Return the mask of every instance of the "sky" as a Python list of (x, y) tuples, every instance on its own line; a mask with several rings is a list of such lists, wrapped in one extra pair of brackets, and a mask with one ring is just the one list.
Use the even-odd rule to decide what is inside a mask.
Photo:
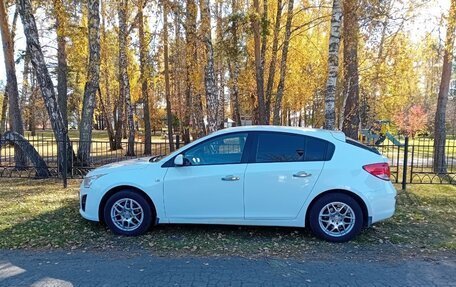
[(432, 0), (427, 2), (421, 9), (419, 9), (416, 15), (406, 26), (406, 28), (409, 32), (412, 39), (416, 42), (421, 40), (425, 34), (430, 32), (438, 37), (442, 39), (445, 37), (446, 29), (446, 21), (442, 21), (442, 16), (447, 17), (450, 4), (450, 0)]
[[(450, 3), (450, 0), (431, 0), (419, 9), (411, 21), (408, 21), (404, 29), (409, 32), (413, 41), (417, 42), (421, 40), (426, 33), (430, 32), (437, 37), (443, 39), (445, 34), (445, 23), (441, 25), (442, 14), (447, 16)], [(20, 18), (18, 18), (16, 35), (15, 40), (15, 57), (19, 57), (20, 51), (25, 51), (25, 39)], [(0, 89), (6, 82), (6, 77), (3, 56), (3, 50), (0, 48)], [(49, 47), (56, 46), (55, 39), (52, 39), (52, 34), (49, 38), (40, 38), (41, 45)], [(16, 67), (16, 73), (18, 77), (18, 82), (21, 83), (22, 64), (18, 64)], [(53, 19), (48, 18), (40, 20), (44, 22), (37, 25), (44, 24), (49, 27), (53, 24), (47, 21), (53, 21)], [(10, 25), (12, 20), (14, 11), (14, 7), (10, 7), (9, 11), (9, 19)], [(49, 49), (50, 53), (55, 53), (55, 49)]]

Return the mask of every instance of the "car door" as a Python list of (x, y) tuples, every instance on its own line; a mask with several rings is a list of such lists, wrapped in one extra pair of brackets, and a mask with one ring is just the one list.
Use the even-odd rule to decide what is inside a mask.
[(216, 136), (194, 146), (183, 152), (185, 166), (175, 166), (169, 167), (164, 179), (164, 194), (166, 214), (169, 219), (243, 219), (244, 215), (243, 195), (244, 175), (247, 165), (243, 155), (248, 138), (248, 133), (233, 133)]
[(329, 146), (333, 144), (317, 138), (297, 134), (276, 132), (263, 132), (256, 133), (252, 148), (254, 152), (247, 167), (245, 177), (245, 219), (293, 219), (297, 216), (308, 196), (312, 190), (322, 170)]

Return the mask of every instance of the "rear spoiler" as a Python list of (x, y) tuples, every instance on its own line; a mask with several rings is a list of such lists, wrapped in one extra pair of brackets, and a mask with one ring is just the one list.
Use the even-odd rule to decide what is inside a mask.
[(374, 147), (370, 147), (362, 143), (357, 141), (350, 138), (347, 138), (343, 132), (339, 131), (330, 131), (330, 132), (335, 139), (358, 147), (372, 152), (376, 154), (381, 155), (377, 148)]
[(346, 142), (346, 138), (345, 134), (341, 131), (330, 131), (331, 135), (337, 140), (344, 142)]

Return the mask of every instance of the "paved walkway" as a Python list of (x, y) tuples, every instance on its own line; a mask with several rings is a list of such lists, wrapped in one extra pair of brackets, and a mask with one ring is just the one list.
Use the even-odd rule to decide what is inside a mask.
[(418, 259), (390, 261), (350, 260), (310, 260), (305, 261), (270, 259), (249, 259), (233, 257), (208, 258), (188, 257), (167, 258), (142, 254), (130, 255), (118, 252), (69, 252), (59, 251), (47, 252), (25, 251), (0, 251), (0, 286), (456, 286), (456, 257), (439, 261)]

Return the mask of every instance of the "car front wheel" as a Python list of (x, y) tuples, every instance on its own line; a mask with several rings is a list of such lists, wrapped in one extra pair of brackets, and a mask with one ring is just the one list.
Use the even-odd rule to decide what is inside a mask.
[(323, 196), (317, 200), (310, 210), (309, 223), (311, 229), (316, 236), (331, 242), (345, 242), (350, 240), (356, 236), (361, 231), (363, 224), (363, 214), (360, 206), (355, 199), (345, 194), (339, 193), (332, 193)]
[(145, 198), (141, 195), (133, 191), (125, 190), (116, 193), (111, 196), (106, 203), (104, 210), (104, 219), (109, 228), (116, 234), (131, 236), (135, 236), (143, 234), (148, 230), (151, 224), (153, 215), (151, 207)]

